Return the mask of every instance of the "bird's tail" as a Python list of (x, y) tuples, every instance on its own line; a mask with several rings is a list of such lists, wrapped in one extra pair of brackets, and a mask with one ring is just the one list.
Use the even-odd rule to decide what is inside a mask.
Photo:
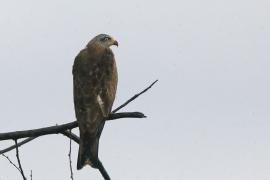
[(77, 168), (78, 170), (83, 168), (87, 164), (93, 167), (93, 168), (97, 168), (98, 164), (98, 153), (99, 139), (98, 137), (92, 138), (86, 135), (83, 137), (79, 138), (84, 140), (82, 142), (80, 139), (79, 154), (78, 152)]

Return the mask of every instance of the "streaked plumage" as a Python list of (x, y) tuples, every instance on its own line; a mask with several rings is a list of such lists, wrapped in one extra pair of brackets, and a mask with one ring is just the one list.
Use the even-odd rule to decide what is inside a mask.
[(95, 168), (96, 168), (98, 160), (98, 155), (99, 139), (105, 123), (104, 118), (108, 116), (111, 110), (115, 97), (117, 85), (117, 70), (113, 52), (110, 48), (111, 45), (118, 45), (118, 43), (111, 37), (105, 34), (100, 34), (91, 40), (83, 50), (82, 49), (75, 59), (73, 67), (74, 100), (76, 117), (79, 125), (80, 135), (80, 144), (77, 165), (77, 169), (81, 169), (84, 165), (88, 164)]

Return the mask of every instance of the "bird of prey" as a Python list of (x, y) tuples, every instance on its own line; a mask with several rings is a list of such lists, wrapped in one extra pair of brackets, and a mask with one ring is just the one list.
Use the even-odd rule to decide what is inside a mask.
[(109, 46), (115, 45), (118, 46), (118, 42), (111, 36), (104, 34), (100, 34), (93, 38), (84, 49), (82, 49), (75, 59), (73, 67), (74, 104), (75, 108), (75, 112), (80, 132), (80, 141), (77, 165), (77, 169), (80, 169), (88, 164), (94, 168), (98, 168), (98, 161), (99, 163), (98, 155), (99, 141), (105, 122), (105, 118), (110, 114), (115, 97), (117, 86), (117, 70), (114, 55)]

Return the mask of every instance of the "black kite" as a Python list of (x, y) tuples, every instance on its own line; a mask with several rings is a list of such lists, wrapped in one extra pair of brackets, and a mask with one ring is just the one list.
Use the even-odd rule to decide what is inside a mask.
[(118, 45), (117, 41), (109, 35), (101, 34), (92, 39), (82, 51), (76, 56), (73, 67), (74, 100), (75, 110), (80, 132), (80, 142), (77, 165), (77, 169), (80, 169), (87, 164), (97, 169), (99, 140), (105, 123), (105, 118), (110, 114), (115, 97), (117, 86), (117, 70), (113, 52), (109, 47), (113, 45)]

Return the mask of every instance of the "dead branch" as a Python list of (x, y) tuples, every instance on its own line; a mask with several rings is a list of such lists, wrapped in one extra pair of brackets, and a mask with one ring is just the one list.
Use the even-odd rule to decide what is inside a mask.
[[(0, 141), (3, 140), (16, 139), (30, 137), (34, 137), (51, 134), (56, 134), (61, 133), (69, 129), (72, 129), (77, 127), (78, 125), (77, 121), (73, 121), (75, 122), (67, 123), (62, 125), (58, 125), (42, 128), (28, 130), (11, 132), (5, 133), (0, 133)], [(111, 120), (123, 118), (142, 118), (146, 117), (141, 113), (137, 112), (127, 112), (125, 113), (120, 113), (110, 114), (110, 116), (105, 120)]]
[(79, 144), (79, 137), (75, 134), (71, 132), (70, 132), (67, 130), (63, 132), (60, 132), (65, 136), (66, 136), (74, 141)]
[(139, 93), (134, 95), (133, 97), (132, 97), (123, 104), (111, 112), (114, 113), (118, 111), (134, 100), (141, 95), (150, 89), (158, 80), (155, 80), (152, 84)]
[(97, 167), (100, 172), (105, 180), (110, 180), (110, 176), (108, 174), (101, 161), (98, 159)]
[(17, 141), (17, 139), (13, 140), (15, 141), (16, 149), (16, 155), (19, 167), (20, 171), (21, 174), (24, 180), (27, 180), (24, 174), (24, 173), (21, 163), (19, 155), (19, 151)]
[[(73, 175), (72, 163), (71, 156), (71, 150), (72, 152), (71, 145), (72, 140), (70, 137), (69, 144), (69, 151), (68, 155), (69, 159), (70, 175), (71, 180), (74, 180)], [(70, 135), (72, 133), (70, 129)]]
[[(142, 118), (146, 117), (143, 113), (137, 112), (133, 112), (136, 113), (137, 113), (138, 117), (130, 117), (128, 113), (115, 113), (127, 105), (134, 100), (147, 91), (159, 80), (156, 80), (149, 86), (139, 93), (134, 95), (134, 96), (129, 99), (124, 103), (115, 109), (114, 109), (110, 115), (111, 116), (108, 120), (120, 119), (116, 116), (121, 116), (121, 118), (124, 118), (125, 115), (130, 118)], [(69, 132), (70, 131), (65, 131), (61, 133), (70, 138), (76, 142), (79, 143), (79, 138), (78, 136), (74, 134)]]
[[(22, 175), (24, 180), (26, 180), (21, 164), (19, 156), (19, 152), (18, 147), (27, 143), (40, 136), (51, 134), (58, 134), (60, 133), (70, 138), (70, 142), (69, 159), (70, 163), (71, 179), (73, 180), (73, 175), (71, 157), (71, 140), (76, 141), (74, 142), (79, 143), (79, 137), (71, 132), (71, 129), (78, 127), (78, 124), (75, 120), (74, 122), (58, 125), (43, 128), (27, 130), (23, 131), (19, 131), (3, 133), (0, 133), (0, 141), (3, 140), (9, 140), (11, 139), (15, 141), (15, 145), (12, 146), (0, 151), (0, 155), (1, 154), (9, 160), (11, 164), (12, 164), (20, 171)], [(142, 91), (140, 93), (136, 94), (128, 100), (123, 104), (114, 110), (112, 112), (105, 120), (107, 121), (109, 120), (113, 120), (123, 118), (144, 118), (146, 117), (143, 113), (139, 112), (129, 112), (115, 113), (124, 107), (144, 93), (150, 89), (158, 80), (156, 80), (149, 86)], [(6, 156), (2, 153), (4, 153), (12, 150), (16, 148), (16, 156), (18, 161), (19, 167), (19, 168)], [(110, 178), (104, 167), (99, 159), (98, 158), (98, 162), (97, 167), (104, 178), (106, 180), (110, 180)], [(17, 139), (21, 139), (19, 138), (28, 138), (18, 143), (17, 144)], [(32, 179), (32, 169), (31, 171), (30, 178)]]
[[(78, 137), (74, 134), (67, 131), (68, 129), (72, 129), (77, 127), (78, 125), (76, 121), (73, 122), (61, 125), (52, 126), (43, 128), (29, 130), (23, 131), (19, 131), (3, 133), (0, 133), (0, 140), (16, 139), (29, 137), (31, 137), (26, 139), (19, 143), (18, 142), (18, 146), (25, 144), (39, 136), (50, 134), (56, 134), (61, 133), (66, 136), (77, 142), (78, 142)], [(116, 113), (118, 111), (134, 100), (142, 94), (144, 93), (152, 87), (158, 80), (156, 80), (149, 86), (139, 93), (135, 95), (128, 100), (123, 104), (114, 110), (112, 112), (106, 120), (113, 120), (123, 118), (145, 118), (146, 116), (142, 113), (138, 112), (134, 112)], [(7, 152), (14, 149), (17, 146), (12, 146), (10, 147), (5, 149), (1, 151), (0, 150), (0, 154)]]
[(1, 154), (2, 156), (6, 158), (9, 162), (11, 164), (20, 172), (19, 166), (18, 168), (12, 161), (11, 161), (9, 157), (4, 154)]
[[(19, 147), (35, 139), (36, 138), (38, 137), (30, 137), (22, 141), (17, 144), (18, 146)], [(12, 150), (16, 148), (16, 145), (13, 145), (9, 147), (0, 151), (0, 154), (2, 154)]]
[(32, 169), (30, 172), (30, 180), (32, 180)]

